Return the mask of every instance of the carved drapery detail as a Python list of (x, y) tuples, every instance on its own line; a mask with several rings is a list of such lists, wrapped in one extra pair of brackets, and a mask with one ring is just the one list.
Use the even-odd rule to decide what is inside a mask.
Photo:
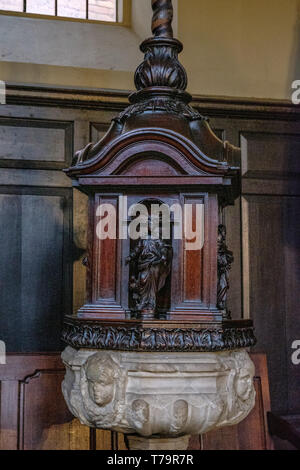
[(153, 318), (156, 312), (157, 304), (157, 295), (165, 285), (167, 278), (170, 274), (173, 252), (172, 247), (161, 239), (154, 239), (148, 238), (139, 240), (135, 248), (127, 259), (127, 262), (131, 264), (135, 273), (130, 279), (130, 293), (135, 304), (134, 311), (143, 317)]
[(225, 312), (224, 314), (226, 318), (230, 318), (230, 313), (227, 308), (227, 295), (229, 288), (229, 272), (234, 259), (232, 251), (228, 250), (226, 243), (226, 227), (223, 225), (219, 225), (218, 230), (218, 280), (217, 303), (217, 307)]

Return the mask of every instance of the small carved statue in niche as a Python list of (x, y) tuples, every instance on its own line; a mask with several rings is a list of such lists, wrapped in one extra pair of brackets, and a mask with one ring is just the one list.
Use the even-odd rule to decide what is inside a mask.
[(173, 253), (172, 246), (165, 241), (161, 239), (161, 233), (159, 233), (157, 238), (153, 238), (153, 233), (152, 229), (151, 218), (149, 217), (148, 222), (149, 230), (147, 238), (143, 239), (140, 238), (136, 246), (129, 256), (126, 260), (127, 263), (132, 263), (136, 274), (130, 278), (130, 289), (135, 305), (135, 310), (144, 317), (153, 318), (155, 314), (157, 305), (157, 295), (165, 285), (167, 279), (170, 273)]
[(226, 227), (223, 225), (219, 225), (218, 230), (218, 281), (217, 304), (218, 308), (225, 311), (227, 318), (230, 318), (230, 312), (227, 311), (227, 294), (229, 287), (229, 272), (234, 259), (232, 251), (228, 250), (226, 243)]

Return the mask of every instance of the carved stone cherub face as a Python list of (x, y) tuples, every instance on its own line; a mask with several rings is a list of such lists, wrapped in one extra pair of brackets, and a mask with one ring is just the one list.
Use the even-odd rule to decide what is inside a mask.
[(173, 420), (172, 427), (174, 431), (178, 431), (182, 430), (185, 425), (187, 421), (188, 415), (188, 403), (183, 400), (179, 400), (174, 403), (173, 413)]
[(142, 425), (143, 425), (148, 422), (149, 418), (149, 407), (148, 403), (143, 400), (139, 399), (135, 400), (132, 404), (132, 408), (133, 418), (136, 424), (138, 423)]
[(242, 368), (240, 371), (236, 385), (236, 392), (238, 396), (241, 400), (245, 401), (249, 399), (251, 395), (253, 387), (253, 378), (250, 373), (249, 370)]
[(109, 404), (113, 400), (114, 396), (115, 384), (115, 380), (117, 376), (116, 365), (110, 358), (100, 358), (98, 354), (90, 358), (87, 363), (86, 370), (86, 375), (88, 382), (88, 386), (89, 394), (91, 398), (98, 406), (103, 407)]

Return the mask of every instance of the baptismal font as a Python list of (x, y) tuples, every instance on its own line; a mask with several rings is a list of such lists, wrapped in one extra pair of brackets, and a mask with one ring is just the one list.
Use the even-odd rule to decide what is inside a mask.
[(254, 367), (247, 351), (255, 342), (252, 322), (248, 320), (232, 320), (227, 304), (231, 265), (234, 261), (234, 255), (227, 246), (222, 214), (226, 206), (233, 204), (239, 193), (239, 168), (231, 163), (240, 160), (240, 149), (220, 140), (212, 131), (206, 118), (190, 106), (191, 97), (186, 91), (188, 76), (177, 58), (183, 45), (173, 37), (172, 24), (173, 10), (171, 0), (152, 0), (153, 15), (152, 26), (153, 37), (143, 42), (140, 48), (146, 57), (135, 73), (136, 91), (129, 96), (129, 107), (114, 119), (106, 135), (97, 144), (89, 144), (75, 155), (72, 165), (66, 172), (77, 188), (89, 195), (88, 253), (85, 260), (87, 281), (87, 300), (75, 315), (65, 316), (62, 336), (67, 346), (62, 356), (66, 369), (63, 392), (70, 411), (86, 426), (125, 433), (130, 449), (187, 449), (190, 434), (201, 434), (225, 426), (237, 424), (247, 416), (254, 406), (255, 394), (253, 383)]

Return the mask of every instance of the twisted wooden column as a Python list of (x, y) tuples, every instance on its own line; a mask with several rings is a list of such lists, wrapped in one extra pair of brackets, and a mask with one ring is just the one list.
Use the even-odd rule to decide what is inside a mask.
[[(185, 70), (178, 60), (178, 55), (182, 50), (182, 44), (178, 40), (173, 38), (172, 19), (173, 21), (173, 8), (171, 0), (152, 0), (153, 17), (152, 20), (152, 29), (153, 37), (144, 41), (141, 45), (141, 51), (145, 53), (145, 58), (142, 64), (140, 64), (135, 73), (135, 84), (138, 91), (155, 87), (162, 87), (171, 88), (183, 91), (187, 88), (187, 78)], [(190, 100), (190, 96), (185, 95), (186, 101)], [(135, 100), (136, 96), (132, 95), (131, 102)], [(152, 91), (152, 95), (156, 93)]]
[(173, 11), (172, 0), (152, 0), (153, 17), (152, 20), (152, 32), (155, 37), (173, 38), (172, 19), (173, 21)]

